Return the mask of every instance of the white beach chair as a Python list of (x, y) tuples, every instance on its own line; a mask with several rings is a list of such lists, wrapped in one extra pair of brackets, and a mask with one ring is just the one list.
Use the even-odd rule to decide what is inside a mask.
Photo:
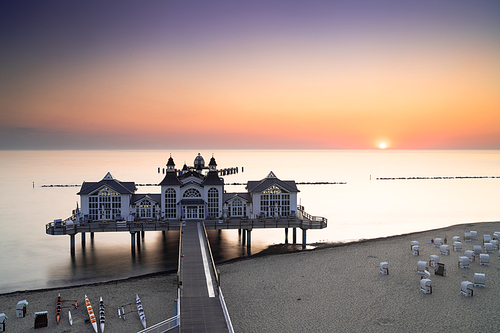
[(461, 252), (462, 250), (462, 243), (458, 241), (454, 241), (456, 242), (453, 242), (453, 250), (456, 252)]
[(452, 238), (452, 242), (459, 242), (460, 240), (460, 236), (453, 236)]
[(419, 256), (419, 245), (414, 245), (412, 246), (413, 256)]
[(488, 243), (489, 243), (492, 239), (490, 234), (484, 234), (483, 237), (483, 244)]
[(491, 243), (485, 243), (484, 246), (484, 252), (487, 253), (493, 253), (494, 247), (495, 246)]
[(417, 241), (411, 241), (411, 247), (410, 247), (412, 250), (414, 245), (419, 245), (419, 242)]
[(468, 257), (470, 262), (474, 262), (475, 260), (474, 251), (472, 250), (466, 250), (464, 255)]
[(498, 240), (491, 240), (490, 243), (493, 244), (493, 250), (497, 250), (499, 249), (499, 245)]
[(420, 280), (420, 291), (424, 293), (425, 294), (432, 294), (432, 289), (431, 282), (432, 282), (430, 279), (426, 278)]
[(436, 267), (438, 262), (439, 262), (439, 256), (435, 255), (430, 255), (429, 258), (429, 266), (432, 267)]
[(461, 294), (467, 297), (472, 297), (473, 295), (473, 284), (469, 281), (462, 281), (461, 284)]
[(424, 276), (420, 278), (423, 279), (430, 279), (431, 273), (427, 270), (424, 271)]
[(425, 261), (418, 261), (417, 266), (417, 272), (420, 274), (425, 274), (425, 272), (427, 269), (427, 262)]
[(465, 232), (464, 235), (464, 241), (472, 241), (472, 237), (470, 232)]
[(470, 231), (471, 235), (471, 239), (474, 240), (478, 239), (477, 238), (477, 231)]
[(487, 254), (480, 254), (480, 265), (485, 265), (489, 266), (489, 255)]
[(458, 266), (460, 268), (469, 268), (470, 266), (469, 262), (470, 262), (468, 257), (466, 256), (461, 256), (459, 257)]
[(483, 273), (475, 273), (474, 276), (474, 286), (481, 287), (485, 287), (485, 274)]
[(440, 248), (440, 254), (443, 255), (450, 255), (449, 245), (441, 245)]
[(493, 239), (496, 240), (500, 240), (500, 232), (494, 232), (493, 235)]
[(388, 263), (386, 262), (381, 262), (380, 265), (380, 273), (384, 275), (388, 275), (389, 273), (388, 267)]
[(442, 238), (435, 238), (434, 241), (434, 245), (435, 247), (439, 247), (441, 246), (443, 241)]
[(473, 246), (474, 248), (474, 256), (478, 257), (482, 252), (482, 247), (479, 245), (475, 245)]
[(22, 318), (26, 316), (27, 307), (28, 303), (26, 300), (21, 300), (23, 301), (19, 301), (16, 306), (16, 317), (18, 318)]

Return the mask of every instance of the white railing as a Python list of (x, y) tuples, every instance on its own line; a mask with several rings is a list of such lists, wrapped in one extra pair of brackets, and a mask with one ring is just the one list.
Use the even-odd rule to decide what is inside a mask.
[(234, 333), (234, 331), (229, 314), (225, 302), (220, 285), (219, 287), (219, 298), (224, 315), (227, 325), (229, 333)]
[(174, 328), (178, 326), (178, 321), (180, 317), (179, 313), (178, 315), (177, 315), (162, 322), (156, 324), (150, 327), (140, 331), (137, 333), (160, 333), (165, 332)]

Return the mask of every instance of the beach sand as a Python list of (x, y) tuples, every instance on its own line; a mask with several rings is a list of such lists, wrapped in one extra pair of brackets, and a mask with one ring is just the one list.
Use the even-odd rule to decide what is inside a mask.
[[(136, 293), (140, 297), (145, 313), (148, 327), (174, 316), (174, 302), (177, 292), (177, 285), (176, 274), (171, 273), (96, 284), (56, 289), (20, 292), (0, 295), (0, 313), (4, 312), (7, 316), (6, 325), (6, 332), (73, 332), (77, 333), (84, 332), (94, 332), (90, 322), (84, 299), (86, 293), (98, 320), (99, 311), (99, 297), (103, 297), (104, 305), (116, 307), (125, 304), (134, 303), (124, 307), (125, 311), (136, 310)], [(117, 317), (117, 309), (109, 307), (105, 309), (106, 315), (105, 332), (137, 332), (144, 329), (136, 311), (126, 315), (125, 321)], [(63, 302), (62, 306), (70, 306), (62, 309), (62, 317), (59, 324), (56, 323), (55, 310), (58, 292), (63, 300), (78, 300), (78, 309), (74, 307), (72, 302)], [(34, 330), (34, 312), (48, 311), (48, 327)], [(15, 309), (17, 302), (26, 299), (28, 302), (26, 318), (16, 318)], [(70, 326), (68, 318), (68, 310), (71, 311), (74, 325)]]
[[(379, 332), (419, 332), (435, 330), (453, 332), (489, 332), (498, 331), (500, 300), (500, 263), (497, 250), (490, 254), (490, 266), (479, 265), (479, 260), (472, 262), (469, 269), (458, 269), (458, 257), (475, 245), (482, 244), (483, 235), (500, 231), (500, 221), (487, 223), (463, 224), (446, 228), (380, 239), (338, 245), (310, 251), (301, 251), (279, 255), (257, 256), (218, 265), (221, 273), (221, 285), (235, 332), (333, 332), (356, 331)], [(84, 304), (84, 294), (88, 295), (94, 309), (98, 313), (99, 296), (102, 296), (106, 305), (113, 306), (134, 302), (136, 292), (141, 297), (149, 327), (173, 316), (176, 291), (176, 274), (161, 274), (113, 282), (57, 289), (21, 292), (0, 295), (0, 312), (7, 313), (6, 332), (93, 332)], [(434, 275), (434, 269), (430, 267), (433, 294), (420, 293), (420, 275), (416, 270), (418, 261), (428, 261), (431, 254), (439, 255), (439, 262), (446, 264), (447, 273), (445, 277)], [(143, 328), (136, 312), (128, 314), (125, 321), (109, 315), (117, 313), (116, 309), (107, 308), (106, 332), (138, 332)], [(467, 280), (473, 282), (475, 273), (486, 273), (486, 288), (474, 287), (474, 297), (465, 297), (460, 294), (460, 283)], [(72, 307), (63, 309), (63, 316), (58, 326), (55, 321), (55, 305), (59, 291), (63, 299), (78, 299), (78, 311)], [(33, 326), (33, 314), (37, 311), (49, 311), (49, 327), (34, 331)], [(439, 249), (426, 242), (438, 237), (447, 238), (451, 250), (449, 256), (440, 255)], [(15, 318), (15, 305), (24, 298), (29, 302), (26, 318)], [(463, 246), (463, 252), (453, 252), (452, 236), (460, 236)], [(463, 242), (464, 232), (476, 230), (479, 238), (471, 242)], [(410, 246), (412, 240), (420, 241), (420, 256), (413, 256)], [(390, 275), (379, 274), (379, 263), (388, 261)], [(73, 313), (73, 327), (68, 324), (68, 309)], [(127, 309), (136, 310), (135, 303)], [(62, 306), (72, 305), (69, 301)]]
[[(471, 263), (469, 269), (458, 269), (458, 257), (464, 255), (464, 250), (473, 249), (473, 245), (482, 244), (483, 236), (500, 230), (500, 222), (464, 224), (436, 230), (356, 243), (318, 250), (255, 258), (218, 266), (221, 272), (221, 286), (231, 318), (235, 332), (413, 332), (436, 331), (459, 332), (498, 332), (500, 300), (500, 263), (497, 250), (490, 254), (490, 266), (480, 265), (479, 260)], [(446, 264), (447, 272), (446, 277), (434, 275), (434, 269), (430, 267), (433, 294), (420, 293), (420, 276), (417, 272), (417, 261), (428, 261), (431, 254), (438, 254), (441, 262)], [(474, 273), (486, 273), (486, 288), (474, 287), (474, 297), (465, 297), (460, 294), (461, 281), (474, 281)], [(450, 249), (450, 256), (440, 255), (439, 249), (426, 242), (438, 237), (447, 238)], [(453, 252), (452, 236), (460, 236), (463, 246), (463, 252)], [(477, 231), (477, 241), (463, 242), (464, 232)], [(410, 245), (413, 240), (420, 241), (420, 256), (413, 256)], [(381, 261), (389, 262), (389, 275), (380, 275), (379, 270)]]

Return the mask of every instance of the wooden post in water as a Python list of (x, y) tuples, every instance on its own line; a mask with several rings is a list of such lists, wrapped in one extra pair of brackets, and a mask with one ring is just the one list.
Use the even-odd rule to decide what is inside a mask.
[(81, 244), (83, 251), (85, 248), (85, 240), (86, 242), (85, 232), (81, 232)]
[(306, 247), (306, 230), (308, 229), (302, 229), (302, 249), (305, 249)]
[(91, 232), (90, 235), (91, 244), (95, 243), (94, 242), (94, 232)]
[(71, 253), (75, 253), (75, 234), (71, 234), (69, 235), (70, 237), (70, 251)]
[(135, 232), (130, 231), (132, 232), (130, 232), (131, 236), (131, 250), (134, 251), (135, 251)]
[(250, 252), (251, 248), (251, 231), (253, 230), (249, 229), (247, 231), (247, 254), (250, 255), (251, 251)]
[(284, 228), (285, 232), (285, 244), (288, 244), (288, 228)]
[(293, 229), (293, 244), (296, 244), (296, 240), (297, 232), (295, 226)]
[(242, 245), (245, 245), (246, 243), (246, 229), (242, 229)]

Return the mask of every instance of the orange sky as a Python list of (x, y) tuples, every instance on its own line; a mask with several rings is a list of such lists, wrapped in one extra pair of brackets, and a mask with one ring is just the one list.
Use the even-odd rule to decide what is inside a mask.
[[(8, 69), (0, 82), (0, 110), (3, 119), (0, 128), (1, 149), (161, 148), (328, 148), (373, 149), (383, 141), (392, 149), (459, 148), (500, 148), (500, 40), (498, 36), (498, 7), (477, 9), (465, 1), (456, 3), (456, 8), (436, 8), (432, 2), (423, 2), (418, 8), (386, 7), (393, 15), (385, 14), (383, 5), (377, 13), (350, 6), (333, 6), (320, 2), (315, 9), (304, 9), (299, 2), (292, 2), (288, 14), (282, 16), (279, 2), (265, 15), (257, 10), (248, 13), (247, 8), (231, 7), (232, 20), (204, 13), (193, 13), (181, 4), (150, 9), (160, 13), (144, 22), (136, 18), (137, 31), (125, 27), (125, 23), (106, 23), (105, 17), (96, 17), (98, 28), (94, 31), (83, 23), (70, 24), (68, 30), (80, 36), (80, 40), (71, 41), (71, 33), (64, 33), (67, 21), (41, 24), (40, 29), (58, 33), (45, 44), (35, 40), (36, 34), (28, 29), (15, 41), (2, 36), (10, 51), (1, 59)], [(182, 14), (185, 18), (167, 24), (162, 20)], [(124, 14), (133, 15), (134, 7)], [(24, 23), (12, 19), (12, 25)]]

